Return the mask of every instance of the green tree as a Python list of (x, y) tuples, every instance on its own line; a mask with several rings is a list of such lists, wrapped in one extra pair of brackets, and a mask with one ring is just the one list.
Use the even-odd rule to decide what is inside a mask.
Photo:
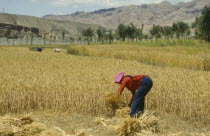
[(200, 17), (197, 17), (193, 25), (194, 25), (195, 28), (197, 28), (197, 31), (195, 31), (198, 37), (203, 39), (207, 41), (205, 42), (210, 42), (210, 6), (205, 6), (204, 9), (203, 9)]
[(31, 45), (33, 45), (34, 34), (32, 33), (30, 34), (31, 38)]
[(144, 25), (145, 24), (142, 24), (141, 28), (137, 29), (136, 32), (137, 36), (136, 40), (137, 42), (137, 39), (142, 40), (144, 37), (143, 33)]
[(186, 33), (186, 37), (188, 40), (191, 34), (191, 30), (189, 28)]
[(143, 34), (143, 39), (147, 39), (145, 40), (149, 39), (149, 37), (146, 33), (144, 36)]
[(79, 44), (82, 44), (82, 37), (79, 35), (77, 39)]
[(107, 39), (108, 39), (110, 44), (113, 42), (114, 38), (112, 32), (112, 30), (109, 30), (107, 35)]
[(190, 28), (188, 24), (184, 22), (180, 21), (182, 22), (173, 23), (172, 28), (174, 33), (176, 37), (176, 38), (180, 39), (182, 36), (182, 38), (186, 38), (187, 32), (189, 35)]
[(127, 31), (127, 26), (123, 24), (119, 24), (117, 29), (117, 33), (119, 37), (122, 41), (125, 41), (126, 37), (127, 33), (126, 35)]
[(62, 33), (62, 39), (64, 42), (65, 38), (65, 34), (67, 33), (63, 32)]
[(156, 39), (161, 38), (162, 30), (163, 32), (162, 26), (158, 25), (157, 26), (153, 24), (153, 26), (151, 30), (150, 29), (150, 33), (153, 39), (154, 36)]
[(133, 25), (135, 24), (129, 24), (131, 25), (127, 26), (126, 32), (126, 36), (129, 36), (127, 37), (133, 41), (137, 36), (137, 28)]
[(180, 38), (180, 34), (178, 24), (174, 23), (173, 22), (172, 28), (174, 35), (175, 33), (176, 38), (180, 39), (178, 38)]
[(56, 36), (54, 34), (53, 39), (54, 44), (56, 41)]
[[(45, 33), (41, 36), (43, 36), (44, 44), (45, 45), (46, 44), (46, 40), (47, 36), (48, 33)], [(27, 38), (28, 40), (28, 36), (27, 34)]]
[(84, 36), (88, 43), (89, 45), (92, 40), (94, 34), (94, 30), (93, 32), (92, 28), (88, 27), (90, 28), (84, 29), (82, 32), (83, 37)]
[(188, 24), (184, 22), (178, 22), (178, 25), (180, 33), (182, 37), (182, 38), (186, 38), (186, 35), (189, 30), (189, 28), (190, 28)]
[(69, 37), (70, 44), (74, 44), (75, 39), (73, 38), (75, 37)]
[(165, 38), (168, 39), (171, 37), (173, 37), (173, 28), (170, 26), (164, 26), (163, 29), (162, 33)]
[(101, 27), (99, 27), (97, 31), (98, 41), (102, 42), (103, 45), (104, 41), (106, 34), (106, 29)]
[(51, 33), (49, 39), (50, 37), (50, 46), (52, 42), (52, 35)]

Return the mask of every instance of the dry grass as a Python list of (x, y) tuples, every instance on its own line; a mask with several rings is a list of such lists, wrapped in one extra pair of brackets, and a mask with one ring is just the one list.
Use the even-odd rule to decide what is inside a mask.
[[(201, 122), (204, 124), (210, 124), (210, 108), (209, 110), (210, 96), (209, 89), (210, 73), (206, 71), (197, 71), (173, 67), (160, 67), (142, 64), (135, 61), (110, 59), (93, 57), (76, 56), (70, 55), (64, 53), (56, 54), (53, 49), (45, 49), (42, 53), (30, 51), (26, 48), (8, 47), (0, 47), (0, 60), (1, 64), (0, 69), (0, 113), (3, 114), (12, 112), (15, 113), (19, 112), (20, 113), (29, 111), (51, 109), (57, 111), (64, 111), (91, 114), (92, 115), (100, 115), (102, 114), (109, 115), (113, 114), (113, 108), (109, 108), (112, 106), (107, 106), (104, 94), (105, 93), (117, 92), (119, 86), (113, 83), (113, 79), (115, 74), (122, 71), (128, 74), (143, 74), (148, 75), (153, 79), (154, 85), (147, 97), (146, 108), (149, 109), (173, 113), (182, 118), (194, 122)], [(125, 88), (122, 98), (122, 102), (128, 104), (131, 94)], [(130, 54), (133, 48), (139, 51), (138, 47), (129, 47), (122, 47), (122, 49), (126, 49)], [(102, 46), (102, 50), (111, 50), (111, 48), (109, 47)], [(159, 53), (158, 55), (167, 57), (166, 53)], [(115, 102), (110, 100), (111, 104), (115, 106)], [(117, 50), (118, 46), (112, 48), (112, 50)], [(195, 57), (201, 58), (197, 53)], [(186, 63), (190, 64), (186, 59)], [(194, 58), (191, 54), (190, 57)], [(122, 51), (126, 53), (126, 50)]]
[(184, 47), (180, 46), (170, 47), (172, 46), (166, 47), (161, 47), (139, 46), (117, 45), (93, 45), (89, 46), (78, 46), (70, 47), (68, 51), (70, 53), (83, 55), (94, 56), (98, 56), (108, 58), (112, 58), (126, 60), (134, 60), (143, 63), (151, 65), (163, 66), (178, 67), (190, 69), (199, 70), (209, 71), (210, 69), (210, 51), (207, 47), (205, 48), (193, 47), (195, 48), (189, 47)]
[(121, 136), (129, 136), (144, 135), (148, 134), (153, 135), (157, 134), (159, 132), (158, 123), (158, 118), (154, 116), (154, 112), (152, 112), (146, 111), (143, 115), (138, 118), (131, 118), (129, 115), (129, 108), (125, 107), (126, 108), (117, 109), (116, 111), (116, 115), (110, 119), (100, 118), (96, 118), (95, 122), (99, 125), (101, 124), (102, 126), (107, 128), (108, 129), (113, 129), (116, 131), (116, 135)]
[(130, 117), (129, 112), (130, 114), (130, 108), (128, 107), (124, 107), (126, 108), (117, 109), (116, 111), (116, 115), (114, 116), (119, 117)]
[(63, 131), (61, 129), (55, 128), (52, 129), (47, 127), (43, 124), (37, 122), (33, 122), (33, 120), (32, 118), (28, 116), (24, 116), (20, 118), (17, 118), (9, 116), (4, 116), (0, 117), (0, 136), (53, 136), (71, 136), (69, 135), (68, 135)]
[[(90, 134), (95, 132), (95, 130), (91, 128), (87, 129), (79, 127), (75, 127), (70, 133), (66, 133), (65, 131), (58, 127), (52, 125), (48, 126), (43, 123), (38, 123), (41, 122), (34, 119), (33, 119), (31, 115), (30, 116), (26, 115), (24, 116), (16, 115), (15, 118), (13, 114), (13, 116), (6, 115), (8, 116), (0, 116), (0, 136), (92, 136), (92, 134)], [(98, 127), (111, 130), (116, 130), (113, 134), (121, 136), (124, 135), (129, 135), (129, 136), (133, 134), (149, 132), (152, 134), (156, 133), (157, 125), (157, 120), (152, 114), (152, 113), (147, 111), (144, 116), (143, 116), (138, 119), (126, 118), (122, 117), (104, 118), (98, 117), (93, 121), (97, 126)]]
[(119, 124), (117, 129), (118, 135), (119, 136), (132, 136), (137, 134), (138, 133), (144, 133), (141, 131), (144, 131), (152, 133), (157, 133), (159, 131), (158, 128), (158, 119), (154, 116), (152, 112), (148, 112), (148, 111), (143, 114), (143, 115), (138, 118), (129, 118), (131, 117), (126, 118), (122, 121), (123, 122)]
[(3, 116), (0, 116), (0, 136), (91, 136), (87, 134), (88, 130), (84, 129), (78, 129), (78, 128), (70, 133), (66, 133), (65, 131), (58, 127), (54, 126), (48, 126), (35, 120), (30, 116), (26, 115), (21, 117), (15, 117), (7, 115)]

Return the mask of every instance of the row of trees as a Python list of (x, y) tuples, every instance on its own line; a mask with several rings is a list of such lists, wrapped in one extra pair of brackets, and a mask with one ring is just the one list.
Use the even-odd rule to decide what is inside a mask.
[(143, 39), (143, 30), (144, 26), (143, 24), (141, 28), (138, 28), (132, 24), (131, 24), (127, 26), (123, 24), (119, 24), (118, 28), (117, 28), (116, 32), (118, 36), (117, 38), (123, 40), (121, 41), (125, 41), (126, 38), (132, 40), (136, 39), (136, 42), (139, 38), (140, 40)]
[(173, 23), (173, 25), (171, 26), (162, 26), (164, 27), (157, 25), (158, 26), (153, 25), (152, 29), (150, 31), (151, 36), (157, 38), (161, 38), (162, 36), (168, 38), (174, 38), (174, 37), (179, 39), (180, 38), (189, 38), (191, 35), (191, 31), (193, 28), (195, 32), (194, 34), (194, 38), (198, 39), (202, 39), (206, 41), (206, 42), (210, 42), (210, 6), (205, 6), (201, 13), (201, 16), (197, 17), (196, 16), (195, 22), (192, 23), (191, 28), (188, 23), (183, 22)]
[(90, 28), (83, 30), (82, 35), (83, 36), (84, 36), (86, 41), (87, 41), (89, 45), (91, 41), (92, 41), (93, 37), (97, 38), (97, 42), (101, 42), (102, 44), (106, 41), (109, 41), (110, 45), (114, 39), (119, 40), (125, 41), (127, 39), (134, 40), (143, 39), (143, 29), (144, 25), (143, 24), (141, 28), (138, 28), (132, 24), (128, 25), (120, 24), (114, 34), (112, 30), (106, 30), (105, 28), (101, 27), (99, 27), (94, 33), (94, 30)]
[[(103, 27), (99, 27), (96, 32), (97, 36), (97, 42), (101, 42), (102, 44), (106, 41), (109, 41), (110, 45), (114, 39), (114, 37), (112, 31), (113, 30), (108, 30), (108, 31), (104, 28)], [(96, 37), (96, 35), (95, 35), (93, 30), (90, 28), (88, 28), (84, 30), (83, 29), (82, 36), (85, 37), (84, 40), (85, 42), (86, 40), (89, 45), (90, 43), (91, 42), (93, 37)], [(82, 40), (81, 36), (80, 39), (81, 40)]]
[(150, 29), (150, 34), (152, 38), (164, 38), (168, 39), (171, 38), (175, 38), (179, 39), (181, 38), (185, 39), (190, 37), (188, 36), (190, 36), (191, 32), (189, 24), (188, 24), (184, 22), (176, 22), (178, 23), (173, 23), (173, 25), (171, 26), (167, 26), (153, 25), (151, 31)]
[(104, 41), (108, 41), (107, 40), (111, 43), (114, 39), (123, 41), (127, 40), (136, 41), (144, 39), (154, 39), (163, 38), (167, 39), (172, 38), (179, 38), (177, 39), (184, 38), (189, 38), (189, 37), (191, 33), (190, 27), (187, 23), (183, 22), (179, 22), (177, 23), (173, 23), (173, 25), (171, 26), (167, 26), (153, 25), (150, 31), (149, 30), (149, 34), (145, 34), (143, 33), (144, 25), (142, 24), (143, 25), (139, 28), (138, 28), (132, 24), (127, 25), (123, 24), (119, 24), (116, 30), (115, 29), (115, 33), (112, 33), (112, 30), (106, 30), (105, 28), (99, 27), (94, 34), (94, 30), (90, 28), (83, 30), (82, 35), (88, 43), (89, 45), (93, 38), (94, 37), (98, 39), (96, 40), (102, 43), (103, 45)]
[[(168, 26), (154, 25), (152, 27), (148, 34), (143, 34), (144, 25), (143, 25), (139, 28), (138, 28), (132, 24), (129, 25), (119, 24), (113, 35), (112, 30), (106, 30), (105, 28), (99, 27), (95, 34), (94, 33), (94, 32), (91, 28), (85, 29), (82, 33), (82, 34), (88, 42), (89, 43), (89, 45), (92, 40), (93, 36), (96, 37), (98, 41), (102, 42), (103, 45), (104, 41), (109, 40), (110, 44), (112, 42), (114, 38), (117, 40), (125, 41), (126, 40), (132, 40), (132, 41), (136, 40), (136, 41), (149, 38), (152, 39), (156, 39), (160, 38), (169, 39), (175, 38), (180, 39), (180, 38), (185, 39), (192, 37), (199, 39), (203, 39), (207, 41), (208, 42), (210, 42), (210, 6), (205, 6), (203, 10), (202, 11), (201, 16), (196, 18), (195, 22), (190, 25), (187, 23), (181, 21), (176, 23), (173, 23), (172, 26)], [(196, 33), (192, 34), (192, 29)]]

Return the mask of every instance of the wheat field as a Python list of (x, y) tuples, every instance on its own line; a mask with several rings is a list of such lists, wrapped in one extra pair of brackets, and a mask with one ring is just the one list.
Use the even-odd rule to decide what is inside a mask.
[(151, 65), (159, 66), (163, 67), (167, 66), (168, 67), (173, 67), (184, 68), (194, 70), (200, 70), (209, 71), (210, 69), (210, 50), (209, 46), (205, 45), (204, 47), (197, 45), (196, 47), (190, 46), (191, 47), (186, 46), (182, 46), (178, 45), (174, 46), (168, 46), (164, 47), (158, 46), (145, 46), (143, 42), (141, 45), (130, 45), (115, 43), (117, 44), (111, 45), (102, 45), (80, 46), (71, 46), (68, 50), (69, 53), (72, 54), (90, 56), (94, 56), (99, 57), (120, 59), (127, 60), (135, 61), (146, 64)]
[[(0, 103), (0, 114), (19, 113), (41, 110), (46, 110), (51, 109), (57, 111), (63, 111), (96, 115), (105, 115), (110, 116), (113, 114), (111, 108), (106, 105), (105, 96), (106, 93), (116, 92), (119, 86), (113, 83), (114, 75), (119, 72), (124, 72), (127, 74), (143, 74), (148, 75), (152, 78), (154, 85), (147, 97), (146, 102), (146, 109), (161, 112), (165, 112), (174, 114), (183, 119), (188, 120), (194, 123), (199, 122), (206, 124), (210, 124), (210, 94), (209, 90), (210, 80), (210, 72), (202, 70), (178, 67), (166, 66), (148, 65), (132, 59), (117, 59), (113, 57), (97, 57), (98, 54), (90, 56), (77, 56), (69, 54), (63, 48), (60, 53), (54, 53), (53, 49), (47, 48), (42, 52), (37, 52), (31, 51), (26, 47), (10, 47), (2, 46), (0, 49)], [(84, 48), (89, 48), (89, 52), (98, 52), (98, 50), (112, 50), (111, 54), (120, 47), (117, 46), (113, 47), (100, 46), (94, 46), (95, 50), (91, 50), (93, 46)], [(122, 48), (123, 52), (130, 54), (132, 49), (137, 51), (134, 54), (146, 48), (147, 47), (128, 46)], [(125, 89), (123, 93), (122, 99), (127, 105), (131, 96), (128, 90)], [(194, 55), (190, 55), (180, 61), (187, 61)], [(165, 55), (162, 50), (159, 48), (158, 56)], [(194, 56), (200, 60), (203, 56), (198, 54)], [(188, 50), (179, 49), (184, 52)], [(171, 50), (166, 48), (163, 50)]]

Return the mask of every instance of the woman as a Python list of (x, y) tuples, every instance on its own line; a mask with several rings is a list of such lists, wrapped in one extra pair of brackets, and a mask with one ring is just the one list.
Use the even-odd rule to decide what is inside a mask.
[(115, 75), (115, 79), (114, 82), (120, 84), (120, 88), (118, 89), (118, 93), (121, 95), (125, 87), (129, 90), (131, 91), (132, 95), (131, 102), (130, 100), (129, 106), (131, 106), (131, 110), (130, 115), (132, 117), (137, 116), (137, 117), (141, 114), (143, 114), (144, 110), (144, 105), (145, 97), (147, 94), (151, 89), (153, 85), (153, 83), (151, 79), (147, 76), (143, 75), (130, 75), (124, 76), (125, 73), (119, 73)]

